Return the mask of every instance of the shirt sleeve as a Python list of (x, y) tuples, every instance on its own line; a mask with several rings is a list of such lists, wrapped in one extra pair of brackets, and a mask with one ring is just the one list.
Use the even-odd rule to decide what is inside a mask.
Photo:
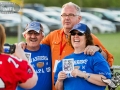
[(20, 83), (24, 83), (25, 82), (30, 78), (33, 76), (33, 71), (31, 67), (29, 66), (27, 61), (19, 59), (13, 57), (9, 57), (9, 63), (11, 63), (11, 68), (15, 77), (16, 81)]
[(51, 36), (51, 31), (50, 34), (49, 34), (39, 43), (44, 44), (50, 45), (50, 42), (51, 38), (50, 40)]
[(58, 74), (61, 70), (62, 72), (62, 61), (60, 61), (57, 66), (54, 76), (54, 86), (58, 78)]
[(104, 47), (100, 41), (96, 36), (92, 34), (93, 42), (94, 40), (94, 45), (97, 45), (101, 47), (103, 51), (107, 54), (107, 62), (109, 63), (110, 67), (114, 64), (113, 63), (114, 59), (112, 54)]
[(95, 74), (99, 74), (103, 75), (107, 78), (111, 78), (111, 73), (109, 65), (102, 55), (98, 52), (94, 54), (96, 55), (92, 58), (94, 59), (92, 67), (93, 66), (95, 67), (93, 67)]

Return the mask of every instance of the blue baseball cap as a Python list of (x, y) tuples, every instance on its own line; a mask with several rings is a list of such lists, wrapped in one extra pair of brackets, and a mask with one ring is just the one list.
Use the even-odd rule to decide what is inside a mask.
[(73, 30), (77, 30), (82, 33), (85, 33), (86, 31), (90, 33), (90, 30), (87, 25), (82, 23), (79, 23), (75, 25), (74, 26), (70, 31), (70, 34)]
[(25, 32), (23, 32), (23, 34), (29, 31), (32, 30), (37, 31), (35, 32), (39, 33), (41, 29), (41, 25), (40, 22), (35, 21), (31, 21), (33, 22), (28, 23), (25, 29)]

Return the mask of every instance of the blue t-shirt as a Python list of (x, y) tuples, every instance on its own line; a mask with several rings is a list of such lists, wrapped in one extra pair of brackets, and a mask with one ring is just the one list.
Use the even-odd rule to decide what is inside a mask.
[[(83, 53), (77, 54), (73, 53), (68, 56), (67, 55), (64, 59), (66, 60), (67, 58), (68, 60), (73, 59), (74, 61), (74, 67), (78, 67), (78, 69), (84, 72), (96, 74), (101, 74), (105, 76), (107, 78), (111, 78), (110, 68), (107, 62), (102, 55), (98, 52), (96, 52), (93, 56), (87, 55), (86, 55)], [(79, 77), (75, 77), (77, 78), (70, 76), (72, 75), (68, 75), (66, 79), (64, 81), (64, 86), (63, 84), (64, 90), (90, 90), (88, 89), (93, 90), (105, 90), (105, 86), (100, 86), (93, 84), (89, 82), (83, 78)], [(56, 83), (58, 76), (58, 74), (61, 70), (62, 72), (63, 66), (62, 68), (63, 64), (63, 60), (58, 63), (56, 71), (54, 77), (54, 82)]]
[[(51, 53), (50, 48), (49, 46), (44, 44), (40, 44), (40, 49), (36, 51), (30, 51), (26, 49), (24, 50), (27, 56), (28, 59), (29, 57), (29, 61), (35, 70), (38, 76), (38, 80), (36, 86), (31, 89), (28, 90), (52, 90), (52, 75), (51, 66), (52, 68)], [(17, 87), (17, 90), (27, 90), (20, 87)]]

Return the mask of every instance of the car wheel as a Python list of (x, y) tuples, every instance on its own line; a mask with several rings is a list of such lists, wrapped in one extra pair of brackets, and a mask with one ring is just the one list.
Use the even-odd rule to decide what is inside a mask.
[(96, 33), (94, 34), (99, 33), (100, 33), (100, 31), (97, 27), (93, 27), (92, 33)]

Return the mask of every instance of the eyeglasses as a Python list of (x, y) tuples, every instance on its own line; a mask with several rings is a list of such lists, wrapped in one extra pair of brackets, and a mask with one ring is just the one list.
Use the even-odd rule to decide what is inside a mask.
[(64, 18), (68, 16), (69, 18), (73, 18), (74, 17), (79, 15), (71, 14), (67, 14), (69, 15), (65, 14), (60, 15)]
[(72, 31), (71, 36), (75, 36), (77, 34), (79, 36), (83, 36), (85, 34), (80, 32), (76, 33), (77, 32), (73, 32)]

